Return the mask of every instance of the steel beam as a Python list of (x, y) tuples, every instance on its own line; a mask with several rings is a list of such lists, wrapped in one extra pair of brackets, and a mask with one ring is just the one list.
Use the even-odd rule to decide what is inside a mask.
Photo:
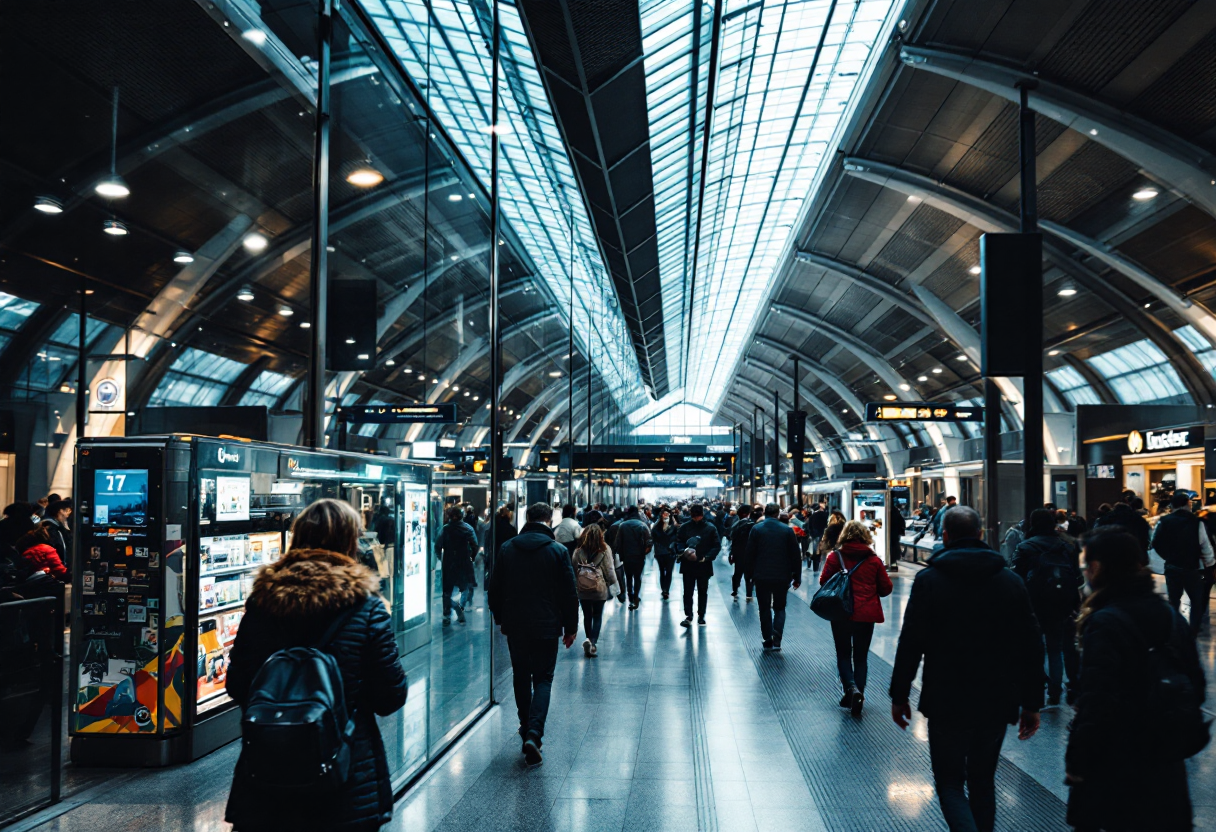
[(814, 251), (797, 251), (794, 255), (795, 262), (816, 266), (832, 272), (866, 289), (891, 303), (926, 325), (941, 329), (940, 323), (918, 303), (915, 297), (901, 291), (882, 279), (869, 274), (857, 266)]

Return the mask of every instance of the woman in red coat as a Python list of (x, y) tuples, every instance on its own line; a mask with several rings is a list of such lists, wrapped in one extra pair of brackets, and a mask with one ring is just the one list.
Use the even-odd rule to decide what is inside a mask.
[(70, 572), (51, 543), (49, 533), (45, 526), (40, 527), (23, 535), (14, 545), (21, 555), (28, 569), (34, 572), (42, 571), (47, 573), (53, 578), (64, 583), (70, 582)]
[(884, 563), (872, 549), (873, 538), (868, 528), (858, 521), (849, 521), (840, 533), (836, 548), (828, 554), (820, 579), (821, 585), (843, 568), (851, 571), (853, 612), (850, 620), (831, 623), (837, 658), (838, 669), (844, 693), (839, 705), (850, 708), (854, 716), (860, 716), (864, 702), (864, 691), (868, 674), (868, 653), (875, 625), (885, 621), (880, 599), (891, 594), (893, 587)]

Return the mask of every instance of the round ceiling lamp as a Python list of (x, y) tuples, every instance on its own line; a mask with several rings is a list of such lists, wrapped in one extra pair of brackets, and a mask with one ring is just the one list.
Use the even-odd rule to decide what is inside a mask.
[(128, 235), (129, 231), (125, 224), (117, 220), (108, 220), (103, 223), (103, 232), (112, 236), (119, 237)]
[(48, 196), (40, 196), (36, 198), (33, 208), (44, 214), (53, 215), (63, 213), (63, 206), (58, 200)]

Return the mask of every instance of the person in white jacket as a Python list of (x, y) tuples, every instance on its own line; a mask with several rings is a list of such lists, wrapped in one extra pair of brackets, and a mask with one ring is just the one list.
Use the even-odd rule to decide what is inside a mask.
[(575, 518), (576, 512), (575, 506), (569, 504), (562, 506), (562, 519), (554, 530), (554, 535), (557, 542), (567, 546), (578, 541), (582, 533), (582, 528)]

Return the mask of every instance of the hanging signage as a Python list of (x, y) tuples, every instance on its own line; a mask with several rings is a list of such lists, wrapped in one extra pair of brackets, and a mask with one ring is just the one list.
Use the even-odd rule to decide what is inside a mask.
[(866, 421), (890, 422), (896, 421), (949, 422), (958, 421), (983, 422), (983, 408), (926, 402), (902, 402), (897, 404), (877, 403), (866, 403)]
[(1134, 430), (1129, 433), (1127, 439), (1127, 450), (1129, 454), (1134, 455), (1204, 448), (1204, 426), (1193, 427), (1162, 430)]
[(394, 424), (398, 423), (413, 424), (452, 424), (458, 422), (456, 403), (441, 403), (428, 405), (352, 405), (339, 407), (337, 411), (339, 419), (351, 424)]
[(124, 389), (121, 379), (109, 377), (100, 380), (93, 386), (90, 392), (90, 411), (95, 413), (118, 412), (125, 410), (125, 400)]

